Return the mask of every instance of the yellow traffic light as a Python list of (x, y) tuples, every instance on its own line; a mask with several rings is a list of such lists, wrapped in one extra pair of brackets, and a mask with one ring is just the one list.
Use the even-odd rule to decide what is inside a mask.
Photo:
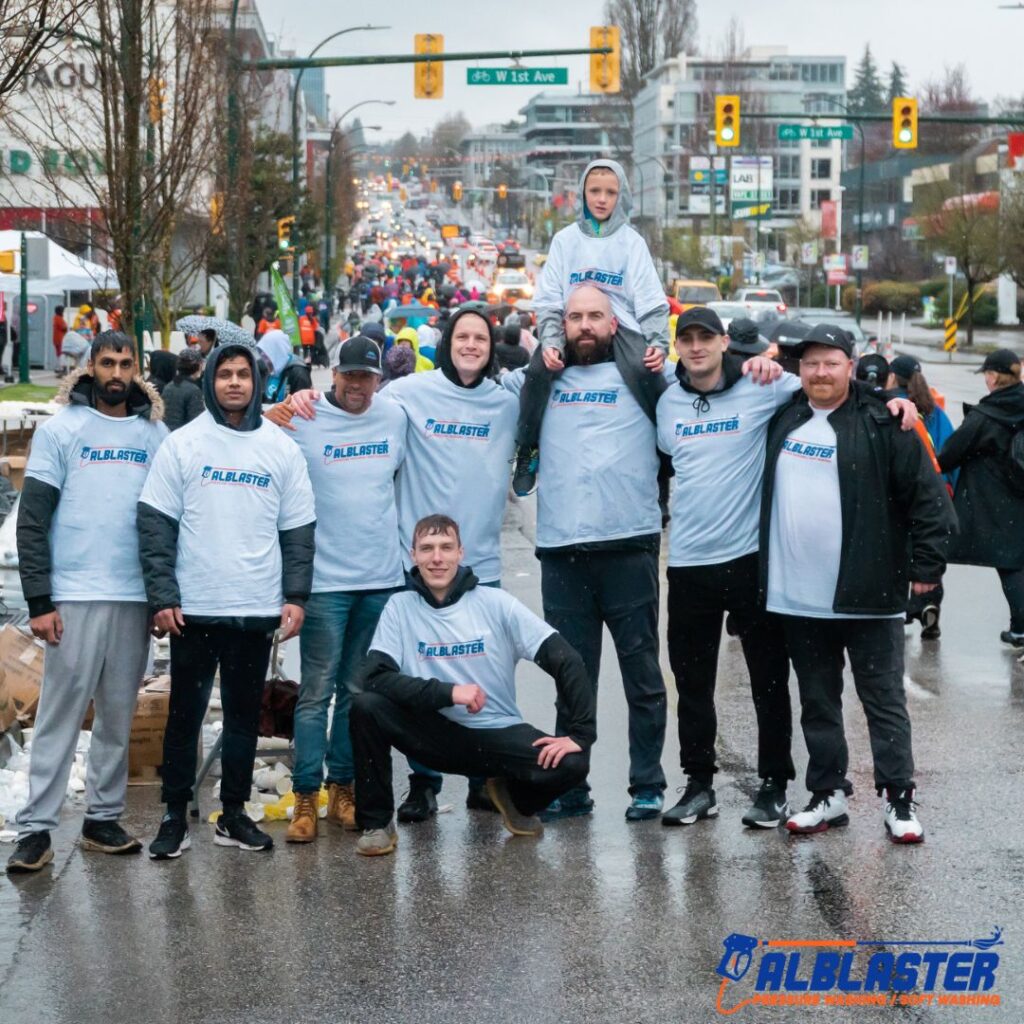
[(438, 191), (438, 184), (436, 179), (430, 179), (430, 192), (435, 193)]
[(281, 218), (277, 222), (278, 248), (283, 253), (291, 250), (291, 239), (292, 229), (296, 218), (295, 215)]
[(166, 86), (165, 80), (155, 77), (149, 77), (147, 85), (148, 109), (149, 122), (154, 125), (162, 120)]
[(210, 226), (211, 234), (218, 235), (223, 232), (224, 194), (221, 192), (214, 192), (210, 198)]
[(11, 274), (15, 273), (16, 265), (16, 256), (17, 254), (15, 250), (0, 251), (0, 273), (4, 273)]
[(918, 146), (918, 103), (916, 99), (908, 97), (895, 97), (892, 102), (892, 128), (893, 146), (897, 149), (912, 149)]
[(507, 198), (508, 192), (508, 188), (506, 183), (500, 183), (497, 188), (498, 198), (503, 200)]
[[(428, 61), (414, 63), (414, 98), (437, 99), (443, 98), (443, 63)], [(414, 38), (414, 49), (417, 54), (439, 54), (443, 52), (443, 34), (416, 34)]]
[(722, 147), (736, 147), (740, 145), (740, 97), (736, 95), (715, 95), (715, 127), (717, 146)]
[(452, 197), (455, 202), (461, 201), (463, 194), (463, 186), (461, 180), (458, 180), (453, 183), (452, 190)]
[(590, 45), (591, 49), (611, 47), (612, 53), (590, 55), (590, 90), (595, 93), (618, 93), (621, 89), (621, 54), (620, 31), (617, 26), (598, 26), (590, 28)]

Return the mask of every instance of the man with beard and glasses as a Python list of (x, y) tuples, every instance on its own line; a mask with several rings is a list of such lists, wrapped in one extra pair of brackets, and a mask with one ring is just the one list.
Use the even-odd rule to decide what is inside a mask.
[(147, 659), (149, 615), (138, 554), (136, 504), (158, 448), (167, 435), (159, 395), (139, 376), (132, 339), (108, 330), (93, 340), (88, 367), (67, 377), (57, 400), (67, 407), (36, 429), (18, 512), (17, 533), (19, 568), (33, 634), (47, 643), (43, 681), (32, 744), (29, 801), (17, 816), (19, 843), (6, 868), (11, 872), (37, 871), (54, 859), (49, 834), (57, 826), (81, 726), (91, 700), (96, 706), (86, 784), (87, 802), (80, 846), (85, 850), (114, 854), (139, 852), (141, 844), (118, 824), (125, 805), (128, 744), (137, 698)]
[[(595, 286), (581, 285), (569, 295), (565, 312), (566, 368), (554, 384), (543, 415), (541, 429), (536, 546), (540, 562), (544, 617), (582, 655), (592, 688), (597, 691), (603, 627), (607, 625), (615, 645), (628, 704), (630, 766), (628, 820), (646, 820), (660, 814), (666, 780), (660, 763), (666, 728), (666, 690), (659, 663), (658, 618), (658, 556), (661, 528), (657, 478), (659, 465), (654, 424), (631, 392), (613, 360), (612, 343), (618, 325), (607, 295)], [(590, 813), (594, 805), (586, 781), (563, 796), (543, 815), (547, 820)], [(522, 369), (505, 376), (504, 385), (515, 392), (523, 386)], [(567, 734), (563, 707), (556, 721), (556, 734)]]

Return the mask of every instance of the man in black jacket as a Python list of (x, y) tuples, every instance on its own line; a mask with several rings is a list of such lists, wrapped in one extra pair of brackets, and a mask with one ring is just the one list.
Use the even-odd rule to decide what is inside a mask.
[(805, 809), (789, 817), (787, 827), (792, 833), (812, 833), (847, 823), (848, 759), (842, 711), (844, 653), (848, 654), (857, 691), (865, 710), (871, 740), (876, 790), (886, 794), (884, 824), (894, 843), (922, 842), (924, 834), (916, 815), (910, 725), (903, 685), (903, 625), (908, 587), (919, 595), (937, 587), (945, 570), (946, 546), (956, 524), (948, 496), (916, 435), (901, 432), (889, 411), (852, 386), (852, 346), (845, 332), (824, 323), (813, 328), (798, 348), (802, 391), (777, 413), (769, 426), (760, 524), (761, 588), (769, 611), (782, 616), (789, 653), (798, 679), (802, 708), (801, 720), (809, 755), (806, 783), (812, 795)]
[(224, 811), (216, 827), (214, 843), (249, 850), (268, 850), (273, 842), (243, 812), (250, 791), (261, 701), (274, 631), (280, 625), (283, 641), (299, 633), (312, 583), (315, 523), (314, 500), (305, 461), (298, 447), (261, 417), (257, 362), (251, 347), (229, 345), (213, 349), (203, 377), (206, 412), (167, 438), (140, 497), (137, 516), (144, 581), (157, 635), (171, 634), (171, 692), (162, 771), (162, 798), (168, 809), (149, 853), (155, 859), (174, 858), (190, 845), (185, 814), (195, 777), (197, 745), (215, 668), (219, 665), (224, 718), (221, 796)]
[[(581, 657), (557, 632), (500, 588), (479, 587), (471, 568), (460, 565), (463, 553), (458, 525), (446, 515), (431, 515), (417, 522), (413, 536), (411, 589), (391, 597), (383, 612), (361, 673), (363, 691), (354, 696), (350, 717), (355, 765), (356, 821), (363, 832), (356, 850), (366, 856), (390, 854), (397, 844), (392, 786), (391, 747), (435, 771), (487, 777), (486, 788), (507, 829), (515, 835), (537, 836), (543, 830), (536, 813), (585, 779), (589, 766), (589, 749), (596, 738), (595, 701)], [(566, 735), (549, 736), (524, 721), (515, 703), (515, 663), (529, 658), (554, 677)]]

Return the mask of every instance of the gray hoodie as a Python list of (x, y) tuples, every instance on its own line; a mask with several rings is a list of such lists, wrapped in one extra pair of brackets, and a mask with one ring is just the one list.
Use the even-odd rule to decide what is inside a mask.
[[(579, 187), (580, 210), (577, 219), (580, 229), (586, 236), (606, 238), (614, 233), (625, 224), (629, 224), (629, 218), (632, 208), (632, 199), (631, 190), (623, 168), (618, 162), (608, 159), (598, 159), (590, 162), (584, 170), (580, 178)], [(616, 175), (619, 185), (619, 196), (616, 205), (608, 219), (603, 222), (596, 221), (591, 215), (585, 202), (585, 184), (588, 173), (597, 168), (610, 170)]]

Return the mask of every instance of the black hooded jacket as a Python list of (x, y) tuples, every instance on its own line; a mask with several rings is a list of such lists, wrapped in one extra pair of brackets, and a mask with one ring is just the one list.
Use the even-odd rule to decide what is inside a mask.
[[(832, 611), (840, 615), (890, 616), (905, 611), (910, 582), (939, 583), (944, 572), (949, 539), (956, 529), (956, 520), (942, 478), (935, 472), (916, 433), (901, 430), (898, 420), (867, 390), (851, 386), (850, 397), (827, 417), (837, 437), (837, 458), (841, 506), (842, 552)], [(806, 394), (800, 390), (771, 419), (767, 437), (760, 524), (760, 586), (762, 603), (767, 593), (771, 516), (777, 463), (785, 438), (814, 415)]]
[[(533, 661), (555, 679), (558, 705), (566, 714), (567, 732), (585, 752), (596, 741), (596, 699), (587, 678), (585, 666), (579, 654), (559, 633), (553, 633), (541, 645)], [(404, 674), (391, 656), (371, 648), (359, 671), (361, 689), (384, 696), (396, 704), (416, 712), (434, 712), (453, 706), (452, 693), (453, 685), (433, 677), (425, 678)], [(431, 608), (440, 609), (454, 605), (479, 582), (469, 566), (460, 566), (451, 588), (443, 601), (438, 602), (423, 580), (417, 568), (410, 575), (410, 589), (418, 593)]]
[[(54, 610), (51, 595), (52, 554), (49, 537), (51, 525), (61, 496), (61, 490), (28, 475), (24, 481), (18, 508), (16, 531), (20, 578), (30, 617), (48, 614)], [(156, 422), (163, 418), (163, 404), (154, 386), (137, 376), (130, 385), (126, 401), (128, 414)], [(63, 404), (95, 407), (94, 378), (83, 368), (67, 378), (56, 401)]]
[[(206, 408), (218, 424), (240, 431), (253, 431), (262, 424), (259, 368), (254, 348), (228, 345), (214, 348), (208, 358), (202, 380)], [(148, 601), (153, 612), (180, 606), (181, 599), (175, 571), (179, 528), (178, 522), (141, 501), (137, 510), (140, 556)], [(311, 591), (315, 545), (315, 522), (278, 533), (282, 558), (282, 590), (287, 603), (304, 605)], [(236, 427), (229, 423), (215, 396), (214, 385), (216, 369), (220, 362), (241, 355), (249, 360), (253, 376), (253, 392), (240, 424)], [(189, 621), (225, 625), (240, 629), (266, 631), (279, 626), (278, 618), (246, 617), (204, 617), (190, 616)], [(244, 544), (244, 533), (240, 533), (239, 542)]]
[[(449, 381), (461, 388), (475, 388), (486, 378), (495, 379), (501, 370), (497, 360), (494, 327), (482, 312), (469, 308), (457, 310), (446, 323), (442, 337), (435, 350), (435, 364)], [(457, 321), (468, 315), (474, 315), (487, 323), (490, 347), (490, 356), (479, 376), (470, 384), (463, 383), (453, 363), (451, 353), (451, 339)]]
[(974, 406), (966, 405), (964, 422), (947, 440), (938, 456), (943, 473), (960, 469), (953, 501), (960, 524), (960, 532), (951, 545), (950, 562), (1014, 569), (1024, 568), (1024, 495), (1013, 486), (1008, 473), (1009, 449), (1014, 433), (1024, 427), (1024, 383), (990, 392)]
[(161, 395), (166, 386), (174, 379), (177, 367), (177, 356), (172, 352), (161, 350), (155, 350), (149, 355), (150, 367), (149, 381)]

